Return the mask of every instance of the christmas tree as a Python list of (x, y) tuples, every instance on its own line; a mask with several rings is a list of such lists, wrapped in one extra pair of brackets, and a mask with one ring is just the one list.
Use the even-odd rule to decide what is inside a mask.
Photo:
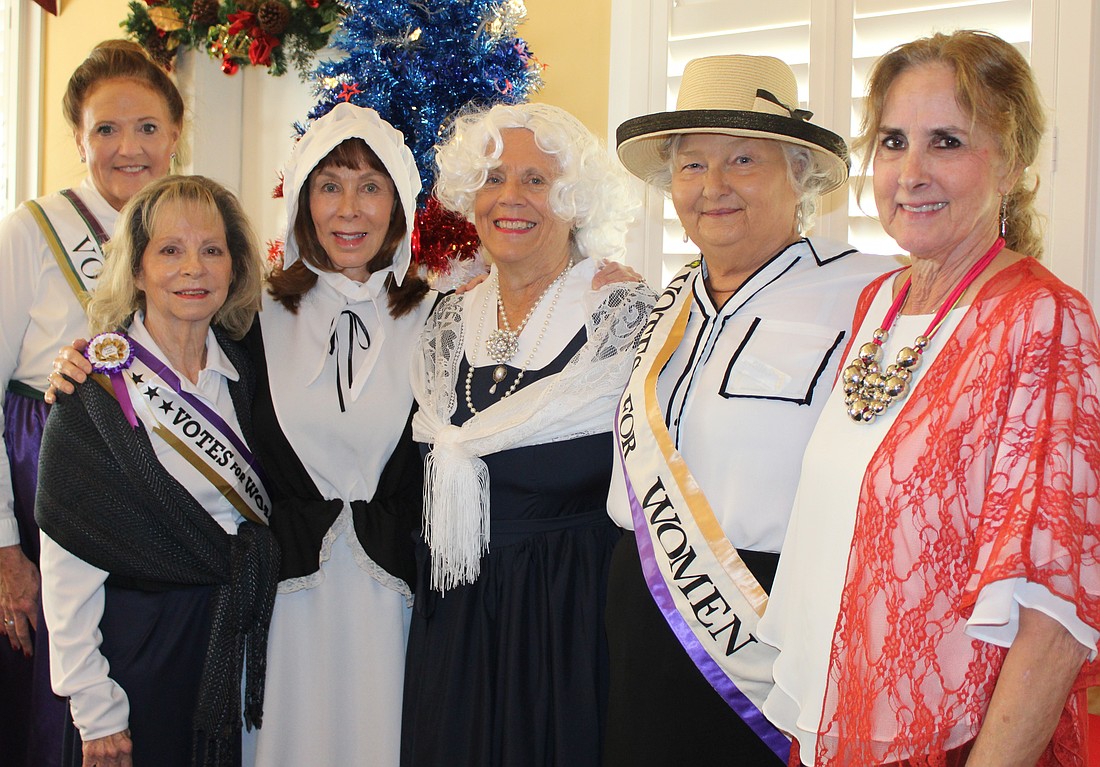
[(450, 258), (471, 256), (478, 244), (469, 224), (444, 212), (430, 194), (433, 184), (434, 145), (439, 141), (451, 117), (469, 105), (485, 107), (495, 103), (520, 103), (541, 85), (541, 67), (516, 32), (527, 13), (521, 0), (342, 0), (348, 12), (330, 45), (347, 55), (320, 63), (314, 72), (319, 100), (308, 117), (315, 120), (341, 101), (372, 108), (403, 133), (419, 167), (424, 185), (417, 212), (417, 261), (434, 271), (445, 271)]

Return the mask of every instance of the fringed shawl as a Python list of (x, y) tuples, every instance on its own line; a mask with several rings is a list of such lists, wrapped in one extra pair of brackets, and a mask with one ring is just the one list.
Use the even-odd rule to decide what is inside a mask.
[[(92, 380), (79, 385), (75, 396), (59, 398), (46, 424), (41, 451), (36, 518), (42, 530), (70, 553), (122, 580), (163, 586), (212, 585), (211, 631), (194, 720), (196, 749), (205, 755), (203, 766), (218, 767), (233, 764), (233, 739), (239, 736), (241, 721), (240, 683), (247, 655), (244, 718), (251, 727), (261, 724), (268, 630), (278, 575), (278, 549), (268, 528), (246, 521), (230, 536), (158, 462), (145, 427), (130, 428), (116, 400)], [(240, 381), (229, 383), (233, 403), (246, 440), (251, 437), (249, 410), (255, 382), (246, 358), (240, 349), (219, 335), (222, 348), (240, 374)]]

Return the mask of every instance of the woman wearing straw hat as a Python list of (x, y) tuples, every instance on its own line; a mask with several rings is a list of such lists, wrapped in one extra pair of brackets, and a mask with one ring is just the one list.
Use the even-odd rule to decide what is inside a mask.
[(628, 531), (614, 551), (606, 612), (613, 672), (605, 754), (608, 765), (709, 763), (780, 764), (789, 752), (789, 741), (758, 711), (771, 686), (772, 652), (755, 639), (755, 626), (765, 607), (793, 499), (803, 449), (836, 370), (852, 309), (860, 289), (891, 263), (857, 253), (850, 246), (806, 238), (818, 196), (846, 183), (848, 148), (839, 136), (808, 121), (811, 113), (797, 109), (797, 86), (789, 66), (771, 57), (732, 55), (693, 60), (685, 70), (675, 111), (634, 118), (618, 127), (618, 154), (629, 171), (670, 194), (686, 235), (699, 246), (702, 255), (673, 278), (652, 314), (617, 415), (619, 460), (608, 505), (612, 517)]

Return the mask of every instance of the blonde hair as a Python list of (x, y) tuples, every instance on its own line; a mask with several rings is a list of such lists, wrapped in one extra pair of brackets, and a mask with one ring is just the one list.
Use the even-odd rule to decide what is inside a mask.
[(96, 290), (87, 308), (92, 333), (99, 333), (125, 326), (135, 311), (145, 309), (145, 295), (135, 285), (135, 277), (141, 271), (142, 260), (159, 216), (166, 209), (190, 206), (221, 217), (232, 262), (232, 280), (226, 301), (215, 314), (212, 323), (221, 327), (234, 339), (240, 339), (247, 333), (259, 308), (263, 274), (263, 264), (252, 228), (236, 197), (219, 183), (202, 176), (169, 176), (150, 183), (127, 203), (121, 211), (112, 239), (105, 248), (105, 265), (99, 277)]
[(1034, 205), (1039, 180), (1028, 178), (1023, 171), (1036, 161), (1045, 127), (1046, 118), (1039, 90), (1029, 65), (1015, 47), (990, 32), (960, 30), (950, 34), (939, 33), (898, 46), (880, 58), (872, 68), (860, 134), (853, 142), (853, 149), (861, 153), (863, 158), (856, 186), (857, 196), (862, 192), (874, 152), (888, 90), (900, 74), (914, 67), (936, 64), (946, 65), (954, 71), (956, 100), (963, 112), (993, 135), (1006, 167), (1021, 171), (1014, 186), (1006, 195), (1006, 245), (1012, 250), (1037, 257), (1043, 253), (1040, 219)]

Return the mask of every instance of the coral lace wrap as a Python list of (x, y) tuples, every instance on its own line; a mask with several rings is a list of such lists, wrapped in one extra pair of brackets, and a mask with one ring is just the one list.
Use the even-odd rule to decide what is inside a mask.
[[(982, 588), (1001, 579), (1025, 578), (1076, 606), (1078, 617), (1091, 627), (1100, 627), (1100, 391), (1100, 353), (1097, 326), (1087, 301), (1030, 258), (993, 276), (950, 338), (933, 340), (945, 346), (933, 364), (918, 374), (918, 382), (872, 459), (863, 480), (848, 567), (831, 654), (816, 757), (817, 765), (868, 765), (892, 761), (907, 754), (928, 754), (912, 764), (941, 764), (944, 751), (964, 743), (978, 733), (1007, 650), (967, 636), (964, 625)], [(1083, 765), (1084, 685), (1095, 682), (1100, 667), (1094, 660), (1083, 669), (1040, 765)], [(854, 325), (859, 328), (884, 276), (863, 291)]]

